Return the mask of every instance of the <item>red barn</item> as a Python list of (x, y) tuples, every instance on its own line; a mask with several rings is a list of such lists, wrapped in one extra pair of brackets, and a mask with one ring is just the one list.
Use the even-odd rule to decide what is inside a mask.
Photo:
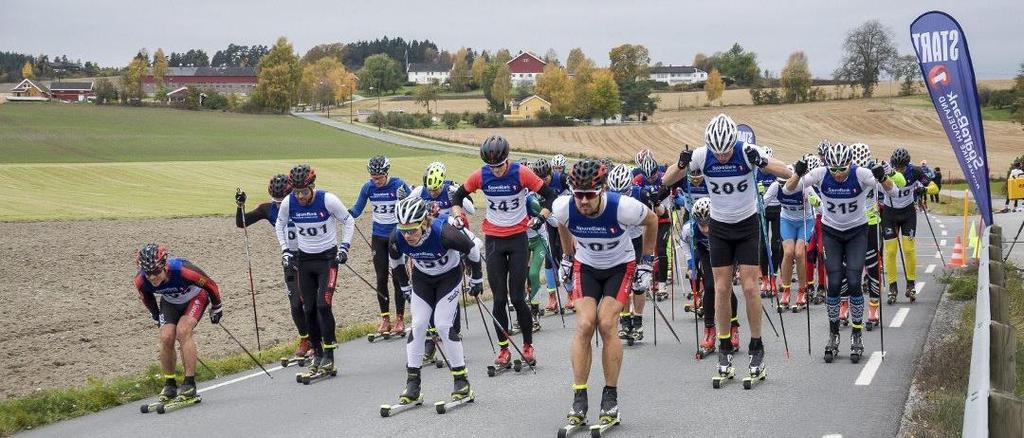
[(546, 64), (542, 59), (531, 53), (526, 51), (521, 51), (518, 55), (506, 63), (511, 75), (511, 81), (514, 85), (533, 84), (536, 82), (536, 78), (542, 73)]
[[(164, 89), (173, 90), (182, 87), (195, 87), (204, 91), (215, 91), (222, 94), (237, 94), (250, 95), (255, 89), (257, 80), (256, 67), (170, 67), (164, 77)], [(151, 94), (157, 92), (151, 68), (144, 79), (144, 92)]]
[(50, 93), (52, 99), (70, 102), (79, 102), (84, 101), (94, 96), (93, 82), (53, 82), (50, 86)]

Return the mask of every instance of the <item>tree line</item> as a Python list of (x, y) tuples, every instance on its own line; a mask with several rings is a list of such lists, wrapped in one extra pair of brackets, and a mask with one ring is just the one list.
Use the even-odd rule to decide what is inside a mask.
[(89, 61), (83, 63), (81, 59), (70, 59), (65, 55), (50, 57), (46, 55), (34, 55), (12, 52), (0, 51), (0, 82), (19, 82), (23, 79), (64, 79), (110, 75), (116, 74), (117, 69), (101, 67), (96, 63)]

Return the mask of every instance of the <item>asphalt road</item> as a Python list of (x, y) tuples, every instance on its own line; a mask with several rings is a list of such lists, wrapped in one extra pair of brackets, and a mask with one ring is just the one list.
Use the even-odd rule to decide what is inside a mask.
[[(909, 305), (902, 296), (896, 305), (882, 305), (886, 353), (882, 361), (880, 331), (865, 332), (866, 356), (858, 365), (848, 361), (849, 329), (844, 329), (840, 360), (828, 365), (822, 360), (828, 325), (823, 305), (810, 306), (811, 354), (808, 350), (806, 314), (786, 313), (783, 318), (790, 350), (787, 358), (782, 337), (776, 338), (766, 321), (764, 330), (769, 378), (752, 390), (744, 390), (738, 378), (717, 391), (710, 384), (717, 360), (696, 361), (695, 318), (683, 312), (684, 286), (676, 286), (675, 320), (672, 324), (682, 341), (679, 345), (659, 319), (657, 347), (653, 342), (653, 306), (647, 305), (645, 342), (626, 349), (618, 391), (623, 424), (609, 432), (613, 436), (896, 436), (914, 371), (942, 289), (934, 278), (943, 271), (934, 241), (919, 215), (918, 266), (920, 291), (917, 302)], [(543, 330), (534, 336), (539, 360), (536, 375), (528, 370), (487, 378), (485, 368), (494, 358), (476, 310), (471, 308), (470, 321), (464, 332), (469, 377), (477, 396), (475, 403), (464, 405), (444, 415), (437, 415), (430, 403), (445, 398), (451, 390), (451, 378), (446, 369), (423, 368), (423, 390), (428, 404), (387, 419), (377, 414), (381, 403), (395, 403), (405, 381), (405, 354), (402, 340), (371, 344), (362, 338), (339, 346), (340, 375), (308, 386), (295, 383), (295, 368), (272, 368), (272, 380), (256, 370), (201, 384), (202, 404), (164, 415), (139, 413), (139, 402), (30, 431), (24, 436), (127, 436), (197, 434), (201, 436), (344, 436), (388, 437), (405, 436), (512, 437), (553, 436), (562, 425), (572, 397), (568, 349), (573, 332), (573, 315), (566, 315), (564, 329), (557, 315), (542, 318)], [(957, 218), (933, 218), (933, 225), (948, 262), (958, 222)], [(591, 380), (591, 422), (596, 418), (603, 379), (600, 370), (599, 350), (595, 350)], [(736, 357), (737, 373), (744, 373), (749, 332), (743, 323), (742, 352)], [(664, 301), (661, 309), (671, 318), (671, 302)], [(772, 318), (781, 331), (778, 314), (772, 311)]]

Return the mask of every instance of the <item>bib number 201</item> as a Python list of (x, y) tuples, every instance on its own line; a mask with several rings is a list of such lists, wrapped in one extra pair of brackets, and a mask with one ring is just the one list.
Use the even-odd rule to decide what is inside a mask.
[(307, 228), (301, 227), (297, 227), (298, 233), (303, 236), (307, 236), (312, 237), (316, 236), (321, 233), (327, 233), (327, 224), (321, 224), (323, 225), (312, 227)]

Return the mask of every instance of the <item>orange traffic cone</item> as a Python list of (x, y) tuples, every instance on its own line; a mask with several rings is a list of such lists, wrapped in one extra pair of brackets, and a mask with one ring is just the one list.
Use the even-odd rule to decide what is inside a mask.
[(961, 236), (956, 236), (952, 259), (949, 262), (948, 266), (954, 268), (958, 268), (966, 266), (965, 262), (964, 253), (964, 249), (962, 245)]

